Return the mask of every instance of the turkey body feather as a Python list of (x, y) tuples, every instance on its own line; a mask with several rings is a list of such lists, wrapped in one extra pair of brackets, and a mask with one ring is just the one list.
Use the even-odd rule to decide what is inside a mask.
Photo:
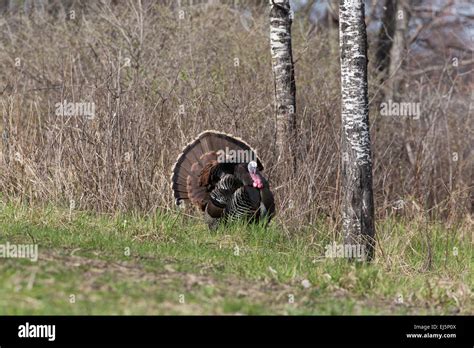
[(186, 201), (188, 201), (204, 213), (210, 228), (214, 228), (221, 223), (243, 219), (250, 221), (257, 221), (263, 218), (271, 219), (275, 212), (274, 197), (268, 182), (262, 173), (264, 168), (254, 149), (240, 138), (224, 133), (212, 130), (208, 130), (198, 135), (198, 137), (188, 144), (179, 155), (172, 169), (171, 182), (175, 202), (179, 205)]

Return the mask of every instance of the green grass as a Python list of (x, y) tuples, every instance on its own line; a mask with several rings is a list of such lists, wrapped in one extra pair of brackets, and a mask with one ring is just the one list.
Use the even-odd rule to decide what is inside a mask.
[[(286, 232), (274, 221), (269, 227), (237, 225), (210, 232), (202, 221), (175, 212), (144, 215), (132, 214), (114, 216), (64, 210), (56, 207), (34, 207), (0, 202), (0, 244), (38, 244), (39, 258), (36, 263), (26, 259), (0, 258), (0, 314), (309, 314), (473, 314), (472, 295), (472, 246), (468, 228), (446, 228), (439, 224), (390, 219), (377, 224), (378, 243), (375, 261), (370, 264), (325, 258), (325, 245), (331, 242), (333, 233), (325, 223)], [(310, 282), (309, 288), (302, 285), (303, 279)]]

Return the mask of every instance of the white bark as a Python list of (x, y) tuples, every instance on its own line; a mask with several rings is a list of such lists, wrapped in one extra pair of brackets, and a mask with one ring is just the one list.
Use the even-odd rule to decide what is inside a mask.
[(273, 75), (274, 73), (275, 91), (276, 131), (276, 142), (279, 159), (287, 150), (291, 151), (296, 124), (295, 118), (296, 104), (296, 92), (291, 41), (291, 29), (292, 17), (289, 0), (270, 0), (270, 41)]
[(347, 0), (341, 2), (341, 7), (340, 11), (342, 18), (340, 19), (341, 73), (342, 103), (342, 116), (344, 132), (351, 146), (351, 149), (355, 152), (359, 165), (371, 162), (370, 151), (370, 138), (367, 117), (368, 119), (367, 84), (367, 74), (366, 39), (362, 0)]
[(364, 5), (363, 0), (341, 0), (339, 20), (340, 28), (341, 72), (341, 82), (342, 104), (341, 108), (342, 126), (342, 176), (343, 200), (342, 205), (343, 231), (346, 244), (356, 245), (363, 244), (366, 249), (367, 257), (371, 258), (373, 254), (374, 218), (372, 183), (372, 167), (368, 113), (367, 53), (367, 38), (364, 17)]

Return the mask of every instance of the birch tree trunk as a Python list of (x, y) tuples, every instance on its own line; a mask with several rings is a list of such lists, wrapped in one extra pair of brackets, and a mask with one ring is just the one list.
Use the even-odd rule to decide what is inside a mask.
[(367, 37), (364, 16), (364, 0), (340, 0), (339, 22), (340, 26), (341, 79), (342, 106), (341, 110), (342, 124), (342, 188), (343, 192), (342, 209), (342, 217), (344, 240), (345, 245), (354, 248), (361, 248), (364, 258), (370, 260), (373, 256), (375, 242), (374, 213), (372, 182), (372, 161), (371, 154), (368, 112), (367, 54)]
[(294, 162), (294, 149), (296, 126), (296, 120), (295, 116), (296, 108), (296, 91), (291, 40), (291, 31), (292, 17), (289, 0), (270, 0), (270, 41), (273, 75), (274, 73), (275, 95), (276, 131), (276, 144), (279, 160), (289, 158), (285, 155), (289, 153)]

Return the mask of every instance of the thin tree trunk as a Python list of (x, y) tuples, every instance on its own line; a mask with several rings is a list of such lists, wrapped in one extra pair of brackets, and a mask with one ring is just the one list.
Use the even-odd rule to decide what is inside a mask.
[(373, 257), (375, 241), (374, 214), (372, 183), (372, 165), (370, 135), (369, 131), (367, 65), (367, 37), (364, 16), (364, 0), (341, 0), (339, 20), (340, 26), (341, 76), (342, 108), (341, 107), (342, 127), (342, 187), (343, 191), (342, 212), (343, 231), (345, 244), (353, 247), (360, 247), (364, 252), (363, 257), (369, 260)]
[(385, 80), (388, 74), (388, 70), (390, 63), (390, 54), (392, 46), (395, 29), (396, 15), (396, 11), (398, 0), (386, 0), (384, 6), (384, 12), (382, 17), (381, 26), (378, 36), (377, 46), (376, 51), (376, 66), (378, 70), (382, 73), (382, 81)]
[(270, 41), (272, 61), (272, 67), (274, 76), (275, 90), (276, 133), (276, 144), (279, 161), (286, 158), (288, 153), (294, 161), (294, 147), (296, 127), (296, 120), (295, 116), (296, 108), (296, 91), (291, 41), (291, 30), (292, 18), (289, 0), (270, 0)]
[[(402, 95), (404, 98), (404, 89), (406, 81), (405, 68), (408, 49), (407, 40), (409, 21), (410, 19), (409, 0), (396, 0), (396, 12), (393, 20), (394, 24), (393, 44), (390, 50), (390, 54), (388, 71), (389, 79), (387, 87), (386, 101), (390, 101), (397, 103), (401, 103)], [(398, 118), (394, 120), (394, 126), (399, 129), (399, 134), (398, 138), (394, 143), (394, 148), (399, 148), (401, 153), (409, 160), (412, 166), (414, 162), (410, 156), (412, 150), (409, 139), (407, 137), (407, 133), (409, 125), (405, 120)]]
[(390, 52), (389, 75), (391, 79), (389, 94), (387, 95), (388, 99), (392, 99), (394, 101), (399, 102), (399, 98), (402, 94), (403, 86), (403, 67), (407, 52), (407, 36), (409, 20), (410, 18), (409, 5), (407, 0), (397, 0), (396, 6), (395, 23), (395, 29), (392, 46)]
[(338, 3), (331, 3), (331, 0), (328, 0), (327, 20), (328, 22), (329, 44), (331, 52), (331, 55), (337, 55), (339, 49), (338, 40), (338, 7), (339, 7)]

